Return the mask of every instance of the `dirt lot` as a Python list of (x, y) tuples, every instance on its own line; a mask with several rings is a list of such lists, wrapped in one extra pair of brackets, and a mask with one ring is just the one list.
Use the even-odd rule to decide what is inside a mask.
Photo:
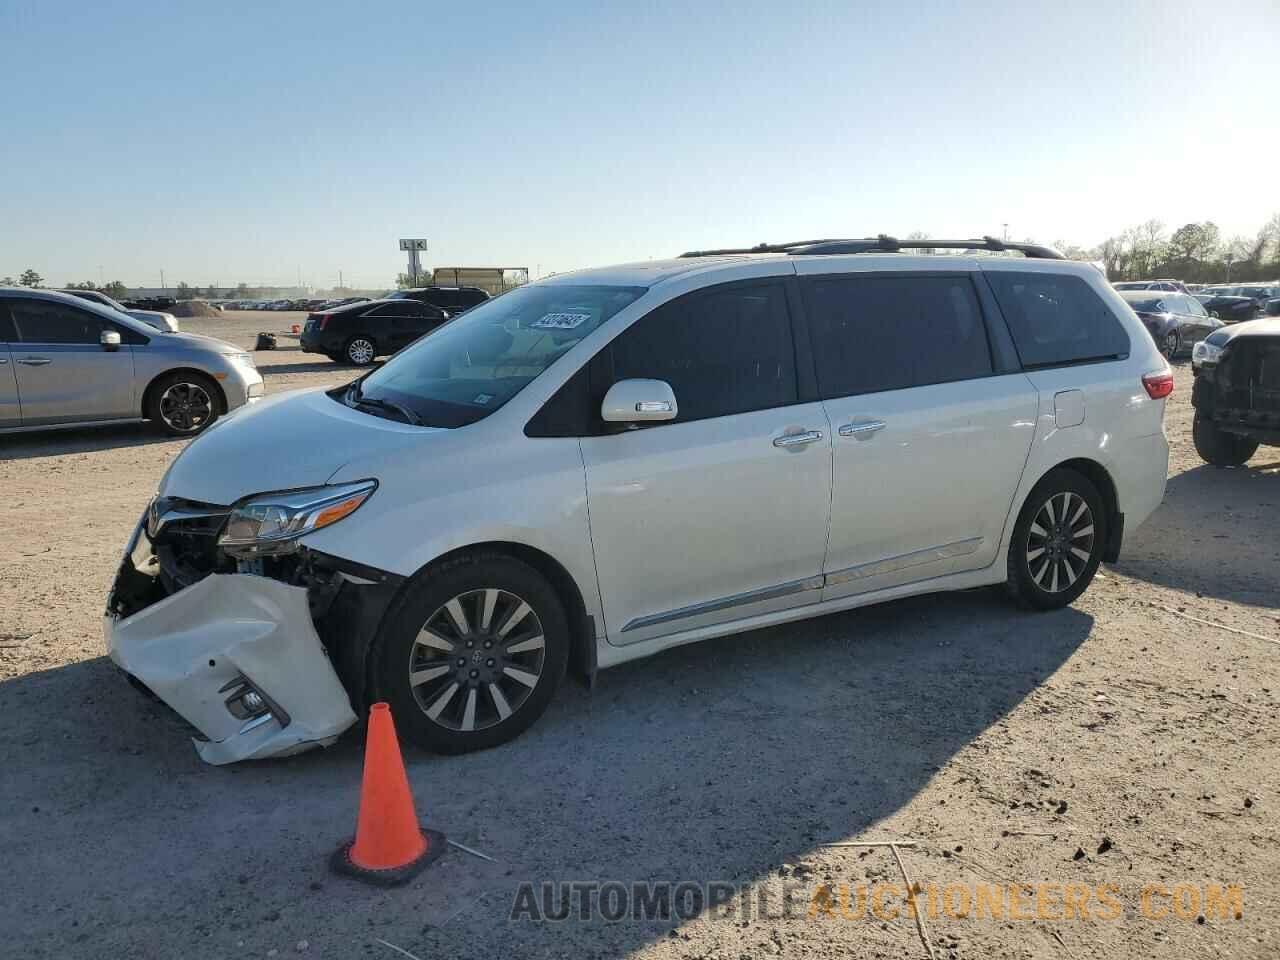
[[(1203, 466), (1190, 443), (1190, 366), (1180, 363), (1167, 423), (1173, 451), (1166, 502), (1074, 607), (1044, 616), (1016, 611), (991, 590), (922, 598), (696, 645), (603, 674), (593, 693), (571, 682), (532, 732), (501, 749), (454, 759), (408, 751), (409, 775), (427, 823), (496, 859), (491, 863), (454, 850), (406, 889), (379, 891), (328, 874), (326, 857), (353, 830), (362, 754), (358, 735), (296, 759), (214, 769), (201, 763), (175, 723), (128, 686), (103, 655), (99, 614), (129, 530), (181, 445), (132, 427), (0, 439), (0, 743), (1, 955), (29, 957), (402, 957), (604, 957), (927, 957), (916, 923), (891, 892), (884, 918), (807, 915), (842, 888), (901, 879), (888, 849), (822, 847), (833, 840), (915, 839), (902, 861), (920, 885), (1115, 884), (1116, 919), (1093, 898), (1089, 918), (1062, 918), (1062, 889), (1002, 919), (922, 914), (936, 957), (1275, 957), (1280, 950), (1280, 736), (1280, 451), (1263, 448), (1246, 470)], [(756, 906), (746, 918), (740, 904), (679, 921), (511, 921), (519, 883), (523, 881), (717, 881), (749, 888)], [(282, 338), (283, 350), (257, 355), (270, 391), (342, 382), (350, 371), (302, 354)], [(1159, 895), (1143, 915), (1144, 886), (1242, 884), (1243, 916), (1225, 919), (1186, 899), (1179, 918)], [(230, 314), (183, 324), (251, 347), (257, 329), (286, 330), (296, 314)]]

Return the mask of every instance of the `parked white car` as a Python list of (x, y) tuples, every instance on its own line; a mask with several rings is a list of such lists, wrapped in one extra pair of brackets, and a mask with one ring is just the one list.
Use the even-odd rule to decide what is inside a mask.
[[(568, 666), (584, 674), (686, 643), (909, 595), (1003, 583), (1027, 608), (1050, 609), (1071, 603), (1162, 499), (1169, 453), (1161, 422), (1173, 375), (1136, 316), (1091, 265), (1068, 262), (1040, 247), (1021, 247), (1026, 257), (908, 256), (887, 238), (723, 252), (562, 275), (513, 290), (452, 320), (346, 388), (278, 394), (217, 424), (177, 456), (133, 538), (109, 599), (106, 633), (111, 657), (201, 730), (198, 751), (211, 763), (283, 754), (331, 742), (377, 699), (389, 700), (402, 735), (449, 754), (501, 744), (527, 728), (545, 709)], [(1008, 249), (994, 239), (952, 245)]]

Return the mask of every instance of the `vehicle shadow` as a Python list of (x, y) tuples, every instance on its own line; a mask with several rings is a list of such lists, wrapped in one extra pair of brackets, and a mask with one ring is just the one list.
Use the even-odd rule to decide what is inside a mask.
[(162, 435), (148, 423), (133, 422), (100, 427), (18, 433), (0, 437), (0, 460), (19, 460), (88, 453), (114, 448), (147, 446), (155, 444), (184, 443), (185, 439)]
[[(285, 945), (306, 938), (318, 956), (353, 956), (377, 936), (421, 956), (622, 956), (668, 935), (678, 920), (587, 925), (507, 922), (520, 881), (674, 881), (759, 883), (816, 852), (822, 843), (874, 831), (898, 835), (917, 826), (884, 826), (959, 752), (999, 722), (1070, 657), (1091, 631), (1092, 617), (1071, 608), (1040, 615), (1019, 612), (987, 590), (907, 600), (698, 644), (606, 672), (593, 692), (568, 682), (544, 718), (515, 742), (481, 753), (445, 758), (406, 748), (410, 782), (425, 823), (495, 859), (493, 863), (453, 850), (401, 895), (330, 877), (326, 857), (354, 828), (362, 753), (358, 730), (331, 748), (288, 759), (215, 768), (202, 765), (167, 710), (131, 690), (103, 658), (0, 682), (1, 827), (11, 865), (38, 864), (18, 891), (0, 901), (0, 925), (16, 945), (83, 942), (84, 952), (174, 954), (196, 942), (202, 955), (236, 952), (238, 940)], [(805, 885), (798, 895), (802, 912), (812, 891)]]
[(1263, 446), (1243, 468), (1221, 468), (1204, 464), (1169, 478), (1162, 504), (1137, 530), (1127, 532), (1120, 561), (1110, 566), (1124, 575), (1168, 587), (1235, 602), (1272, 607), (1280, 604), (1280, 584), (1275, 573), (1280, 566), (1280, 547), (1275, 540), (1275, 520), (1280, 503), (1280, 451)]
[(259, 363), (257, 369), (265, 379), (275, 375), (306, 373), (324, 373), (345, 374), (351, 372), (357, 372), (362, 369), (331, 361), (327, 360), (277, 363)]

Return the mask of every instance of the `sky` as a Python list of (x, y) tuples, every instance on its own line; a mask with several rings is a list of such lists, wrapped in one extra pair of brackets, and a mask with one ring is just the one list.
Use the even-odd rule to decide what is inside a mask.
[(1212, 218), (1225, 236), (1252, 235), (1280, 206), (1279, 0), (1055, 2), (682, 2), (397, 3), (0, 0), (0, 278), (33, 267), (51, 284), (119, 279), (132, 286), (219, 283), (335, 285), (390, 286), (405, 264), (399, 237), (427, 237), (424, 266), (526, 266), (536, 275), (711, 247), (922, 230), (937, 238), (996, 234), (1089, 246), (1148, 218), (1172, 226)]

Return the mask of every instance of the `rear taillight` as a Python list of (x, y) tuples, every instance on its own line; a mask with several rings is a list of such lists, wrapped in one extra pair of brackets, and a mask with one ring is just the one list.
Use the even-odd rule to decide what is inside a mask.
[(316, 318), (317, 322), (316, 330), (324, 330), (332, 315), (328, 314), (321, 314)]
[(1151, 399), (1161, 399), (1170, 396), (1174, 389), (1174, 380), (1172, 371), (1167, 368), (1165, 370), (1146, 374), (1142, 378), (1143, 386)]

